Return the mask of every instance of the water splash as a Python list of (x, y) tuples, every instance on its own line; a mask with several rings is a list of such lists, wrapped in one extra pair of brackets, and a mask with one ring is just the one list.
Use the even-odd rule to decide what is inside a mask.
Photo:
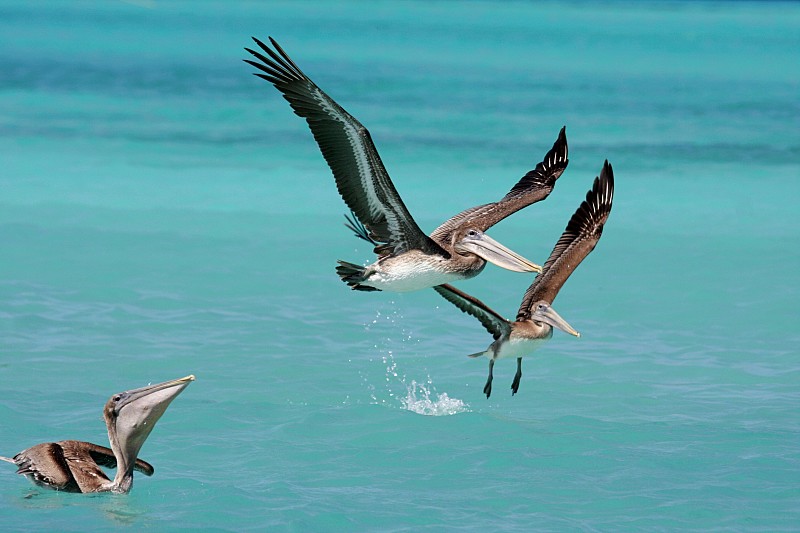
[[(446, 393), (436, 394), (436, 400), (431, 400), (431, 393), (435, 392), (432, 387), (429, 380), (428, 386), (413, 381), (409, 384), (406, 398), (400, 399), (404, 408), (415, 413), (428, 416), (447, 416), (469, 411), (469, 406), (459, 399), (449, 397)], [(418, 390), (421, 395), (418, 397)]]
[[(429, 416), (447, 416), (470, 411), (469, 406), (459, 399), (451, 398), (445, 393), (438, 393), (435, 388), (429, 375), (423, 384), (414, 379), (408, 380), (406, 375), (400, 371), (394, 357), (392, 348), (398, 344), (391, 334), (384, 337), (385, 331), (380, 333), (382, 340), (373, 346), (378, 356), (369, 359), (370, 363), (379, 363), (382, 377), (377, 379), (368, 376), (369, 370), (359, 370), (360, 375), (369, 392), (372, 404), (401, 408), (419, 414)], [(398, 334), (401, 342), (408, 349), (411, 343), (419, 342), (403, 325), (402, 316), (394, 309), (388, 313), (377, 311), (375, 319), (364, 326), (367, 331), (381, 323), (386, 324)]]

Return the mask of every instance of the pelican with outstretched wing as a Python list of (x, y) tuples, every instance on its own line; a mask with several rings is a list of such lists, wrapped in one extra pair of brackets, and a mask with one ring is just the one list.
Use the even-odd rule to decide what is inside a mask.
[(552, 308), (552, 303), (561, 288), (575, 269), (594, 248), (599, 240), (611, 210), (614, 190), (614, 180), (612, 166), (606, 161), (599, 177), (595, 179), (593, 187), (572, 217), (541, 271), (523, 297), (515, 322), (507, 320), (479, 300), (449, 285), (433, 287), (437, 292), (464, 312), (476, 317), (494, 337), (494, 342), (484, 351), (469, 355), (475, 357), (485, 356), (489, 358), (489, 374), (484, 389), (487, 398), (491, 395), (494, 363), (497, 358), (517, 357), (517, 371), (511, 387), (513, 395), (518, 391), (521, 375), (522, 358), (536, 350), (553, 335), (553, 327), (558, 328), (577, 337), (581, 335)]
[(540, 267), (484, 234), (490, 227), (517, 211), (548, 196), (568, 163), (568, 148), (564, 127), (560, 132), (556, 141), (540, 163), (518, 181), (501, 200), (467, 209), (446, 221), (429, 236), (424, 234), (408, 211), (392, 182), (366, 128), (309, 79), (274, 40), (270, 38), (271, 47), (253, 37), (261, 51), (245, 48), (257, 60), (244, 60), (260, 71), (254, 74), (273, 84), (290, 104), (295, 113), (306, 120), (333, 175), (339, 192), (363, 231), (359, 236), (374, 244), (378, 260), (367, 267), (343, 261), (338, 261), (337, 274), (354, 290), (408, 292), (473, 277), (482, 271), (488, 261), (515, 272), (542, 272)]

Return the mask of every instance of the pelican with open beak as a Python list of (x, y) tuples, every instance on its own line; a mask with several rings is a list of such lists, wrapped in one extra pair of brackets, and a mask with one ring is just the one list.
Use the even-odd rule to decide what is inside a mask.
[[(150, 464), (137, 458), (139, 451), (156, 424), (172, 401), (196, 378), (192, 374), (179, 379), (118, 393), (112, 396), (105, 405), (103, 412), (111, 448), (81, 441), (70, 440), (38, 444), (19, 453), (12, 458), (0, 457), (0, 459), (16, 464), (18, 468), (17, 473), (26, 476), (38, 486), (69, 492), (90, 493), (102, 492), (127, 493), (132, 487), (134, 469), (151, 476), (155, 470)], [(117, 468), (115, 478), (111, 481), (100, 467)]]

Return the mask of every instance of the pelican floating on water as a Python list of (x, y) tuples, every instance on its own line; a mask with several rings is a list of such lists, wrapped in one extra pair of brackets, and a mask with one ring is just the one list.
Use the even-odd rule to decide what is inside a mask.
[[(103, 415), (106, 422), (111, 448), (81, 441), (70, 440), (38, 444), (19, 453), (13, 458), (0, 457), (2, 460), (16, 464), (18, 468), (17, 473), (26, 476), (36, 485), (61, 491), (85, 493), (103, 492), (126, 493), (132, 488), (134, 469), (149, 476), (155, 471), (150, 464), (137, 458), (139, 451), (155, 425), (174, 398), (182, 392), (195, 377), (190, 375), (183, 378), (115, 394), (109, 399), (104, 408)], [(112, 482), (99, 466), (118, 469)]]
[(601, 236), (604, 225), (611, 211), (614, 186), (612, 166), (606, 161), (599, 177), (595, 179), (593, 187), (572, 217), (545, 264), (542, 271), (526, 291), (514, 322), (507, 320), (479, 300), (449, 285), (433, 287), (437, 292), (464, 312), (476, 317), (494, 337), (494, 342), (484, 351), (469, 355), (477, 358), (484, 355), (489, 358), (489, 373), (484, 392), (487, 398), (491, 395), (494, 363), (497, 358), (517, 357), (517, 371), (511, 387), (513, 395), (518, 391), (521, 375), (522, 357), (535, 351), (546, 341), (552, 337), (554, 326), (576, 337), (581, 336), (551, 306), (560, 289), (574, 270), (595, 247)]
[(531, 204), (545, 199), (568, 164), (568, 149), (564, 127), (552, 148), (534, 170), (529, 172), (499, 201), (467, 209), (446, 221), (429, 236), (424, 234), (408, 211), (392, 182), (366, 128), (325, 93), (303, 73), (274, 40), (270, 38), (273, 48), (253, 38), (264, 53), (246, 48), (258, 61), (244, 60), (262, 72), (254, 74), (273, 84), (283, 95), (298, 116), (305, 118), (334, 176), (338, 190), (355, 217), (367, 230), (368, 240), (374, 243), (378, 261), (366, 267), (343, 261), (338, 262), (337, 273), (352, 289), (367, 291), (383, 290), (398, 292), (413, 291), (475, 276), (483, 270), (487, 260), (509, 270), (520, 272), (540, 272), (541, 268), (487, 236), (484, 232), (509, 215)]

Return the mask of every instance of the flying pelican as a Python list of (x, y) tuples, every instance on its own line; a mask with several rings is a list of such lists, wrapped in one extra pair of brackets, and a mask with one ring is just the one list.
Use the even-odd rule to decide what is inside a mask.
[[(150, 477), (155, 471), (150, 464), (137, 458), (140, 449), (155, 425), (175, 397), (182, 392), (195, 377), (190, 375), (183, 378), (115, 394), (106, 403), (103, 414), (107, 427), (111, 448), (81, 441), (70, 440), (39, 444), (22, 451), (12, 458), (0, 457), (2, 460), (16, 464), (18, 468), (17, 473), (26, 476), (36, 485), (60, 491), (84, 493), (106, 492), (127, 493), (132, 489), (134, 469)], [(112, 482), (100, 468), (100, 466), (118, 469)]]
[(593, 187), (572, 217), (545, 264), (542, 271), (526, 291), (514, 322), (509, 321), (477, 299), (449, 285), (433, 287), (437, 292), (464, 312), (476, 317), (494, 337), (494, 342), (484, 351), (469, 355), (475, 357), (485, 356), (489, 358), (489, 375), (483, 391), (487, 397), (491, 395), (494, 363), (497, 358), (517, 357), (517, 370), (511, 387), (513, 395), (517, 393), (522, 373), (521, 369), (522, 357), (536, 351), (543, 343), (551, 338), (554, 326), (574, 336), (581, 337), (551, 306), (560, 289), (574, 270), (594, 248), (601, 236), (604, 225), (611, 211), (614, 186), (612, 166), (606, 161), (599, 177), (595, 179)]
[(568, 164), (568, 149), (564, 127), (552, 148), (534, 170), (527, 173), (500, 201), (470, 208), (447, 220), (428, 237), (424, 234), (408, 211), (392, 182), (366, 128), (325, 93), (305, 75), (274, 40), (269, 38), (274, 50), (254, 37), (254, 41), (264, 53), (244, 48), (259, 61), (244, 60), (261, 71), (254, 74), (273, 84), (283, 95), (298, 116), (305, 118), (334, 176), (339, 193), (356, 218), (367, 230), (379, 260), (366, 267), (343, 261), (338, 262), (337, 272), (343, 281), (356, 290), (406, 292), (473, 277), (482, 271), (487, 261), (516, 272), (540, 272), (541, 268), (487, 236), (484, 232), (499, 221), (528, 205), (545, 199)]

